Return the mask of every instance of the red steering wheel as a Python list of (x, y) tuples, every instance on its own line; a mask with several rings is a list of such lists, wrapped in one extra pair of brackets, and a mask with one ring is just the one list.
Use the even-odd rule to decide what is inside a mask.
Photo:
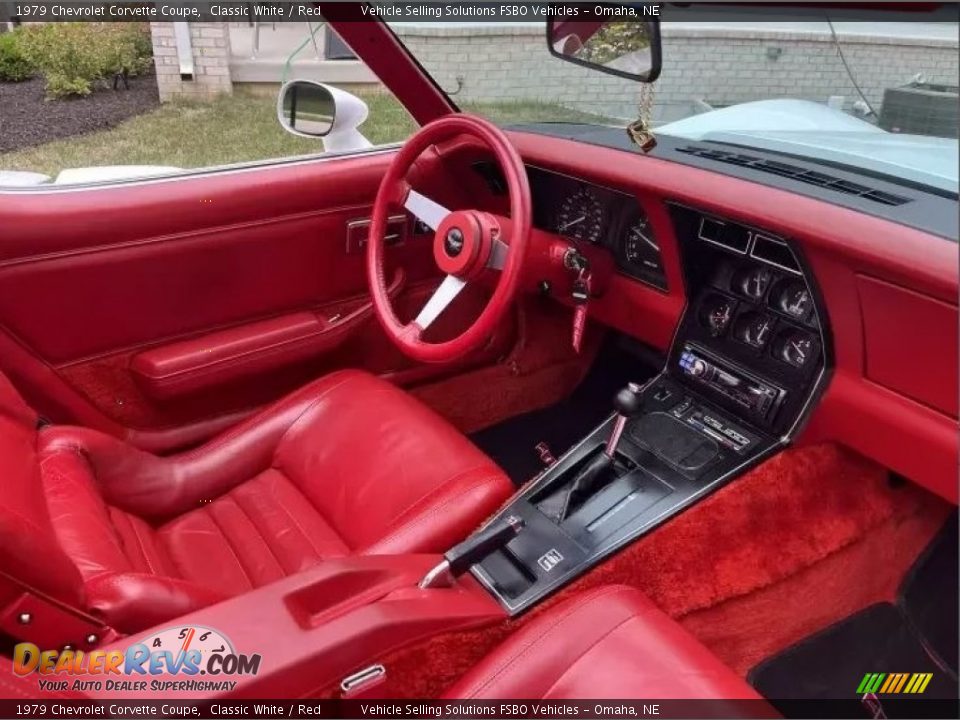
[[(531, 202), (529, 185), (523, 161), (504, 133), (490, 123), (477, 117), (457, 114), (443, 117), (428, 124), (406, 142), (391, 164), (379, 188), (374, 204), (367, 251), (367, 274), (376, 315), (387, 335), (408, 357), (425, 362), (442, 362), (455, 360), (482, 346), (492, 334), (513, 300), (518, 288), (531, 228)], [(450, 210), (411, 188), (405, 178), (416, 159), (431, 145), (466, 134), (480, 140), (493, 152), (502, 169), (509, 191), (510, 221), (477, 210)], [(387, 291), (384, 267), (384, 241), (390, 209), (395, 206), (405, 208), (434, 231), (433, 252), (436, 265), (447, 275), (415, 319), (403, 325), (393, 311)], [(476, 279), (487, 269), (501, 271), (496, 287), (487, 305), (472, 325), (457, 337), (440, 343), (422, 341), (422, 335), (470, 281)]]

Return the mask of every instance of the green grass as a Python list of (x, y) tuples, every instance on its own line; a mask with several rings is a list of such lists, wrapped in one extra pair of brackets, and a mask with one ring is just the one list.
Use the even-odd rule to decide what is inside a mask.
[[(104, 165), (143, 164), (195, 168), (316, 153), (323, 150), (321, 141), (296, 137), (284, 131), (276, 121), (276, 99), (241, 91), (203, 103), (174, 102), (124, 122), (112, 129), (74, 137), (0, 154), (0, 170), (25, 170), (55, 175), (65, 168)], [(523, 101), (517, 102), (468, 104), (464, 108), (502, 124), (544, 121), (605, 122), (604, 118), (550, 104)], [(416, 129), (414, 121), (391, 95), (379, 92), (359, 93), (369, 107), (370, 115), (360, 129), (373, 144), (402, 141)]]

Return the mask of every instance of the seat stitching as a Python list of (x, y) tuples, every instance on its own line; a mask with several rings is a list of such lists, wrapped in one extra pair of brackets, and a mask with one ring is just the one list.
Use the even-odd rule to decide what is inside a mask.
[(253, 521), (250, 514), (244, 508), (235, 495), (236, 488), (227, 494), (236, 506), (238, 510), (247, 520), (253, 528), (256, 533), (263, 541), (281, 574), (286, 577), (288, 574), (265, 536)]
[[(301, 534), (307, 541), (315, 552), (317, 559), (322, 560), (324, 556), (320, 549), (315, 545), (313, 537), (289, 511), (285, 505), (277, 498), (277, 507), (283, 512), (296, 527)], [(310, 500), (309, 496), (304, 493), (283, 473), (279, 470), (276, 470), (302, 496), (309, 507), (314, 510), (332, 532), (335, 528), (329, 522)], [(338, 533), (334, 533), (348, 550), (351, 549), (344, 539)]]
[[(146, 551), (144, 544), (136, 527), (131, 518), (128, 514), (118, 510), (122, 515), (123, 518), (133, 535), (144, 559), (145, 564), (152, 574), (159, 574), (151, 562), (149, 555)], [(125, 550), (125, 545), (121, 540), (121, 545)]]
[[(178, 461), (199, 457), (237, 438), (248, 432), (255, 426), (254, 422), (264, 414), (277, 414), (303, 401), (304, 397), (309, 397), (309, 393), (305, 392), (310, 385), (296, 392), (280, 403), (255, 414), (254, 416), (209, 442), (194, 449), (171, 457)], [(291, 422), (281, 435), (280, 441), (305, 414), (330, 393), (351, 380), (354, 376), (348, 376), (325, 390), (308, 404)]]
[(567, 619), (605, 596), (622, 591), (622, 587), (605, 587), (596, 590), (584, 597), (566, 612), (559, 616), (538, 636), (530, 640), (522, 649), (518, 648), (513, 654), (502, 662), (495, 672), (489, 675), (485, 681), (471, 689), (465, 697), (474, 697), (481, 691), (489, 686), (512, 665), (546, 639), (547, 635), (553, 631), (560, 624)]
[(584, 658), (595, 649), (609, 636), (618, 630), (626, 624), (636, 619), (636, 616), (630, 615), (622, 620), (615, 626), (598, 638), (588, 647), (567, 663), (567, 667), (563, 670), (557, 678), (541, 696), (541, 698), (545, 698), (549, 697), (550, 693), (571, 671), (574, 665)]
[[(486, 463), (482, 463), (460, 472), (450, 477), (438, 486), (434, 487), (427, 491), (416, 500), (408, 505), (391, 520), (391, 524), (401, 523), (404, 517), (425, 500), (431, 496), (439, 494), (448, 487), (464, 477), (479, 470), (485, 469)], [(494, 477), (493, 472), (491, 475), (483, 477), (483, 482), (485, 483)], [(475, 489), (480, 483), (469, 486), (469, 490)]]
[(428, 512), (423, 513), (408, 521), (393, 530), (387, 535), (369, 544), (380, 544), (388, 542), (409, 529), (421, 523), (425, 520), (435, 515), (454, 502), (462, 499), (462, 496), (482, 487), (490, 480), (490, 476), (484, 476), (477, 481), (466, 488), (456, 497), (450, 498), (438, 505), (433, 506)]
[[(305, 501), (337, 538), (341, 541), (348, 551), (352, 551), (353, 549), (343, 536), (339, 533), (334, 525), (318, 507), (314, 504), (309, 496), (301, 490), (299, 486), (285, 473), (279, 468), (272, 468), (282, 475), (301, 495)], [(323, 559), (323, 556), (313, 543), (312, 536), (305, 531), (296, 519), (292, 517), (284, 506), (280, 505), (281, 509), (286, 513), (311, 544), (317, 553), (319, 559)]]
[(214, 526), (219, 532), (226, 546), (236, 561), (239, 568), (250, 589), (255, 587), (244, 566), (240, 559), (239, 555), (220, 524), (216, 520), (212, 512), (207, 509), (203, 509), (203, 511)]
[(305, 416), (313, 410), (320, 402), (326, 398), (333, 392), (357, 377), (355, 376), (349, 376), (327, 389), (307, 405), (288, 426), (276, 443), (275, 448), (279, 448), (281, 444), (303, 420)]

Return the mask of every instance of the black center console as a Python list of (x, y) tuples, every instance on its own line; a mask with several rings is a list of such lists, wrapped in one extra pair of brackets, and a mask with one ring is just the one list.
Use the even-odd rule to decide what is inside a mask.
[(689, 302), (662, 372), (643, 387), (626, 388), (615, 400), (616, 413), (527, 486), (495, 519), (511, 518), (523, 528), (515, 537), (470, 569), (511, 614), (521, 611), (787, 444), (822, 386), (828, 364), (817, 291), (796, 250), (787, 240), (680, 206), (670, 206), (680, 243)]

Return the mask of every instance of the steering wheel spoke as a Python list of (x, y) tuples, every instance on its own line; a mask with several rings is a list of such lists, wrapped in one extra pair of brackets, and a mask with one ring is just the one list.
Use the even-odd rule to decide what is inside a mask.
[(426, 330), (442, 313), (457, 296), (467, 284), (465, 281), (453, 275), (447, 275), (422, 309), (414, 322), (421, 330)]
[(487, 267), (492, 269), (503, 270), (506, 264), (509, 251), (509, 246), (501, 240), (495, 239), (492, 244), (491, 251), (487, 261)]
[(436, 231), (443, 219), (449, 215), (451, 211), (428, 197), (419, 193), (411, 188), (408, 193), (404, 203), (404, 208), (410, 212), (433, 230)]

